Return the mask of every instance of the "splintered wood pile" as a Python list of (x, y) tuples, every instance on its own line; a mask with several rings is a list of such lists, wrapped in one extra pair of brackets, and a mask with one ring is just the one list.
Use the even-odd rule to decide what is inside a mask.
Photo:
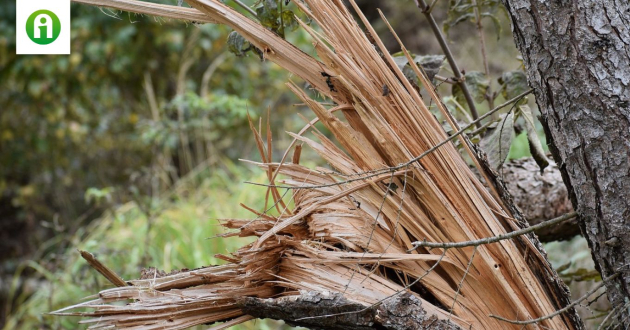
[[(424, 102), (436, 104), (446, 118), (450, 118), (425, 77), (423, 86), (433, 99), (424, 101), (405, 78), (354, 2), (349, 1), (375, 42), (371, 42), (341, 0), (308, 0), (295, 2), (320, 27), (318, 31), (301, 24), (311, 35), (320, 60), (311, 57), (255, 22), (215, 0), (188, 0), (189, 4), (213, 21), (230, 26), (264, 52), (265, 57), (302, 78), (338, 105), (330, 109), (314, 100), (291, 82), (288, 87), (301, 98), (335, 137), (335, 143), (310, 126), (292, 137), (314, 150), (335, 169), (308, 168), (299, 164), (300, 147), (296, 146), (291, 163), (287, 152), (279, 163), (272, 163), (270, 138), (255, 134), (263, 161), (255, 164), (269, 172), (270, 186), (268, 191), (280, 216), (258, 213), (255, 220), (230, 219), (223, 226), (238, 232), (233, 235), (258, 237), (256, 241), (229, 256), (221, 256), (230, 263), (158, 278), (130, 281), (132, 285), (101, 291), (97, 299), (61, 310), (56, 314), (88, 316), (93, 329), (108, 328), (181, 329), (200, 324), (231, 320), (224, 327), (251, 319), (237, 303), (244, 297), (272, 298), (298, 296), (305, 291), (341, 293), (345, 299), (366, 307), (381, 303), (407, 291), (419, 299), (428, 316), (451, 322), (464, 329), (520, 329), (524, 327), (492, 318), (491, 314), (514, 320), (534, 319), (552, 313), (566, 304), (564, 293), (536, 240), (525, 237), (482, 246), (457, 249), (413, 249), (412, 241), (459, 242), (500, 235), (518, 228), (517, 222), (498, 197), (488, 192), (471, 171), (456, 148), (449, 142), (414, 163), (410, 161), (449, 137)], [(571, 317), (563, 314), (526, 327), (532, 329), (578, 329)], [(281, 197), (281, 186), (295, 187), (291, 199)], [(313, 129), (316, 140), (302, 136), (309, 129)], [(477, 158), (467, 143), (462, 143), (472, 158)], [(90, 308), (90, 312), (71, 312), (77, 308)]]

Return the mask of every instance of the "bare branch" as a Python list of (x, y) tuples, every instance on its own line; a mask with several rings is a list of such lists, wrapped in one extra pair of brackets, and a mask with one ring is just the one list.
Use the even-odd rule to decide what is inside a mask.
[(425, 9), (426, 12), (431, 13), (435, 7), (435, 6), (439, 0), (433, 0), (431, 4)]
[(248, 6), (239, 0), (232, 0), (239, 6), (247, 11), (255, 17), (257, 17), (257, 13)]
[[(441, 30), (430, 11), (431, 7), (430, 8), (424, 0), (415, 0), (416, 5), (426, 17), (437, 40), (444, 53), (456, 79), (461, 88), (471, 112), (472, 117), (476, 121), (479, 115), (469, 90), (465, 82), (465, 79), (460, 70)], [(477, 124), (478, 128), (481, 125)]]
[(475, 246), (472, 254), (469, 260), (468, 264), (460, 282), (455, 293), (455, 296), (449, 312), (449, 319), (452, 314), (458, 297), (463, 286), (465, 280), (470, 270), (470, 268), (473, 262), (473, 260), (477, 252), (478, 246)]
[(620, 273), (616, 273), (605, 279), (602, 279), (602, 282), (589, 291), (584, 295), (575, 301), (561, 309), (551, 314), (535, 319), (527, 320), (523, 321), (515, 320), (511, 320), (495, 315), (488, 315), (490, 317), (503, 321), (514, 324), (523, 325), (527, 325), (540, 322), (554, 317), (568, 311), (579, 304), (605, 285), (605, 282), (613, 279), (620, 275)]
[(462, 242), (453, 242), (443, 243), (420, 241), (411, 243), (415, 246), (413, 250), (414, 250), (420, 247), (437, 248), (441, 248), (445, 249), (452, 248), (460, 248), (483, 245), (494, 243), (530, 233), (542, 228), (560, 223), (571, 219), (577, 216), (577, 212), (572, 212), (562, 216), (539, 223), (539, 224), (515, 231), (509, 233), (481, 239)]

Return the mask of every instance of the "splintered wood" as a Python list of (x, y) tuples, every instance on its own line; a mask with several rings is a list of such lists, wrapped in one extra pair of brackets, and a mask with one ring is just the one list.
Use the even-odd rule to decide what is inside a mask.
[[(330, 110), (293, 84), (287, 85), (332, 133), (335, 142), (309, 127), (292, 136), (297, 142), (313, 149), (334, 169), (308, 168), (299, 164), (300, 150), (296, 148), (292, 163), (287, 162), (289, 150), (280, 163), (272, 163), (270, 136), (264, 137), (252, 126), (263, 161), (255, 164), (269, 173), (270, 185), (267, 193), (280, 217), (258, 212), (254, 220), (228, 219), (223, 225), (236, 233), (225, 235), (255, 236), (258, 240), (228, 256), (220, 256), (230, 264), (189, 271), (160, 278), (132, 281), (132, 285), (102, 291), (97, 299), (60, 310), (55, 314), (87, 316), (92, 329), (108, 328), (181, 329), (200, 324), (231, 320), (229, 326), (248, 320), (236, 303), (240, 297), (274, 298), (300, 295), (300, 291), (341, 292), (346, 299), (370, 307), (404, 291), (416, 296), (427, 313), (466, 329), (519, 329), (523, 327), (488, 317), (493, 314), (509, 319), (527, 320), (547, 315), (562, 307), (552, 280), (554, 273), (543, 255), (529, 239), (524, 237), (475, 248), (413, 250), (413, 241), (460, 242), (503, 234), (516, 228), (514, 221), (499, 199), (484, 188), (453, 145), (448, 143), (414, 163), (392, 170), (387, 168), (406, 163), (448, 137), (419, 94), (408, 82), (352, 0), (351, 5), (376, 42), (372, 44), (341, 0), (308, 0), (295, 2), (320, 28), (301, 25), (311, 36), (320, 61), (312, 57), (217, 0), (188, 0), (191, 6), (207, 16), (206, 20), (230, 26), (263, 51), (265, 57), (307, 81), (339, 106)], [(576, 327), (569, 318), (561, 315), (526, 327), (530, 329), (572, 329)], [(283, 199), (280, 186), (300, 187)], [(433, 98), (437, 98), (427, 80), (423, 80)], [(89, 308), (89, 312), (74, 312), (78, 308)], [(314, 139), (303, 135), (310, 130)]]

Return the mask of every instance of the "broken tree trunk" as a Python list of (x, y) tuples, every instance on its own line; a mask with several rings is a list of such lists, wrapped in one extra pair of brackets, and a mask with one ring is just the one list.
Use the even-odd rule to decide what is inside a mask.
[(530, 85), (535, 89), (536, 99), (542, 114), (542, 120), (553, 156), (559, 165), (573, 204), (580, 216), (580, 227), (590, 246), (596, 267), (603, 277), (609, 277), (618, 272), (622, 275), (607, 283), (608, 298), (619, 312), (617, 319), (625, 329), (630, 325), (630, 210), (630, 3), (626, 0), (551, 1), (531, 0), (504, 0), (510, 14), (516, 43), (523, 56)]
[[(268, 192), (276, 215), (250, 209), (257, 217), (251, 220), (227, 219), (223, 225), (233, 231), (224, 236), (254, 236), (257, 240), (228, 256), (220, 255), (228, 264), (168, 275), (130, 282), (128, 286), (101, 291), (98, 299), (60, 310), (55, 314), (87, 316), (94, 328), (105, 327), (156, 329), (182, 329), (198, 324), (227, 321), (230, 326), (256, 317), (280, 316), (292, 323), (327, 328), (332, 320), (360, 319), (366, 326), (405, 329), (444, 327), (482, 329), (520, 329), (524, 326), (500, 320), (532, 320), (548, 315), (568, 304), (568, 292), (551, 267), (537, 238), (533, 235), (467, 248), (414, 248), (414, 241), (459, 242), (501, 235), (527, 225), (506, 190), (468, 140), (459, 135), (468, 154), (491, 184), (491, 193), (480, 182), (452, 143), (435, 146), (449, 139), (442, 126), (397, 66), (353, 1), (351, 5), (376, 42), (374, 46), (341, 0), (294, 2), (320, 29), (301, 24), (313, 39), (318, 61), (263, 27), (216, 0), (188, 0), (189, 4), (213, 21), (230, 26), (260, 50), (263, 56), (303, 79), (337, 104), (331, 109), (314, 100), (292, 82), (287, 85), (309, 107), (334, 136), (335, 143), (310, 125), (291, 137), (315, 150), (333, 168), (308, 168), (299, 164), (300, 147), (295, 149), (291, 164), (286, 161), (289, 149), (280, 162), (273, 162), (270, 134), (265, 137), (251, 125), (263, 162), (253, 163), (268, 172)], [(531, 329), (579, 329), (583, 328), (573, 308), (564, 313), (527, 325)], [(415, 67), (440, 114), (458, 129), (424, 74)], [(304, 310), (304, 315), (278, 314), (280, 306), (298, 306)], [(290, 189), (294, 193), (287, 199), (280, 189)], [(93, 309), (86, 312), (72, 312), (76, 307)], [(329, 295), (333, 305), (343, 309), (330, 308)]]

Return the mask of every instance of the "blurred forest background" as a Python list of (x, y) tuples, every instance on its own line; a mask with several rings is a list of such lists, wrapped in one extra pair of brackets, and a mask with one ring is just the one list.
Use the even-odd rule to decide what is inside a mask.
[[(110, 285), (80, 258), (77, 249), (90, 251), (125, 279), (138, 278), (143, 267), (153, 266), (167, 271), (184, 268), (196, 268), (222, 262), (213, 257), (215, 253), (228, 253), (245, 243), (237, 239), (212, 239), (221, 232), (217, 219), (252, 217), (239, 203), (261, 209), (265, 189), (248, 185), (244, 181), (265, 182), (265, 173), (239, 162), (238, 158), (259, 160), (247, 117), (256, 124), (269, 120), (274, 138), (274, 154), (279, 157), (290, 141), (286, 131), (298, 131), (312, 117), (283, 84), (297, 79), (270, 62), (262, 62), (252, 53), (240, 58), (229, 52), (226, 43), (230, 29), (215, 24), (200, 25), (72, 4), (72, 56), (15, 56), (15, 2), (0, 2), (0, 220), (0, 328), (9, 329), (79, 329), (78, 319), (49, 317), (47, 312), (69, 305)], [(363, 1), (358, 1), (392, 53), (400, 51), (375, 10), (381, 8), (411, 51), (423, 55), (442, 54), (423, 16), (412, 1)], [(503, 72), (521, 69), (507, 17), (499, 10), (484, 18), (484, 31), (489, 57), (489, 84), (498, 91)], [(470, 15), (456, 22), (451, 9), (455, 1), (440, 1), (433, 12), (439, 22), (447, 21), (449, 41), (461, 67), (467, 71), (485, 71), (478, 38)], [(554, 243), (548, 246), (555, 266), (574, 261), (574, 267), (590, 267), (590, 254), (583, 241), (576, 239), (567, 243)], [(519, 134), (512, 145), (509, 158), (529, 156), (526, 134)], [(314, 51), (302, 30), (287, 33), (286, 38), (310, 54)], [(251, 321), (241, 328), (258, 329), (279, 329), (287, 326), (275, 321)], [(325, 166), (314, 154), (305, 153), (304, 162)], [(439, 74), (451, 78), (447, 64)], [(151, 1), (175, 5), (176, 0)], [(450, 94), (450, 87), (443, 87), (445, 97)], [(490, 107), (480, 102), (482, 113)]]

